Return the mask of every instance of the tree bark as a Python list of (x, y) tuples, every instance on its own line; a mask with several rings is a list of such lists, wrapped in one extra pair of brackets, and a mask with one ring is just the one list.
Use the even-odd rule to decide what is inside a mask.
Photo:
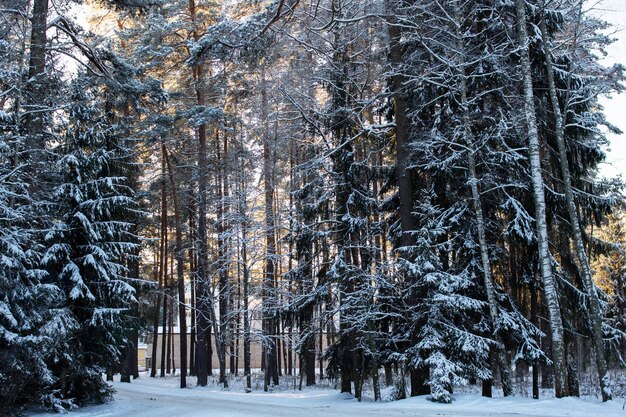
[(195, 242), (194, 229), (195, 231), (194, 219), (195, 211), (192, 205), (189, 210), (189, 242), (192, 242), (188, 252), (190, 269), (190, 291), (191, 317), (190, 340), (190, 346), (189, 369), (191, 377), (196, 375), (195, 357), (196, 331), (196, 304), (195, 306), (196, 293), (195, 289), (196, 285), (196, 280), (197, 266), (193, 243)]
[(595, 286), (589, 261), (585, 248), (572, 186), (565, 140), (564, 119), (559, 105), (552, 61), (552, 54), (545, 21), (542, 17), (540, 21), (540, 27), (544, 52), (550, 99), (553, 111), (560, 166), (566, 203), (578, 265), (585, 291), (588, 297), (588, 314), (591, 333), (591, 339), (596, 361), (596, 366), (601, 390), (602, 400), (607, 401), (611, 399), (611, 392), (608, 379), (606, 376), (608, 368), (605, 353), (602, 328), (602, 310)]
[(523, 78), (524, 106), (528, 140), (530, 167), (534, 193), (536, 230), (538, 243), (538, 252), (542, 281), (550, 322), (552, 353), (552, 357), (554, 364), (555, 386), (555, 394), (557, 398), (568, 396), (567, 383), (567, 367), (565, 353), (563, 324), (561, 316), (557, 284), (552, 270), (546, 213), (546, 207), (539, 149), (539, 138), (535, 111), (531, 69), (528, 46), (529, 39), (526, 27), (525, 0), (516, 0), (516, 10), (521, 62), (521, 70)]
[(46, 67), (47, 21), (49, 6), (48, 0), (34, 0), (32, 13), (30, 43), (30, 50), (28, 74), (28, 82), (26, 85), (26, 106), (28, 110), (25, 123), (27, 131), (32, 135), (28, 145), (30, 149), (42, 149), (43, 145), (44, 113), (40, 111), (45, 102), (45, 91), (46, 81), (44, 76)]
[(214, 324), (215, 332), (215, 340), (218, 359), (220, 369), (219, 378), (220, 383), (226, 384), (226, 359), (225, 355), (228, 344), (229, 304), (229, 282), (228, 265), (226, 259), (227, 255), (224, 224), (224, 208), (223, 181), (224, 169), (221, 154), (221, 145), (220, 140), (219, 131), (216, 127), (215, 134), (215, 148), (217, 164), (217, 172), (215, 184), (217, 202), (216, 207), (217, 240), (218, 264), (218, 288), (219, 330)]
[(184, 277), (184, 259), (183, 261), (184, 251), (182, 237), (182, 229), (177, 189), (172, 166), (167, 150), (163, 144), (163, 152), (165, 156), (167, 165), (174, 206), (174, 211), (176, 242), (176, 253), (178, 289), (179, 325), (180, 349), (180, 388), (186, 388), (187, 365), (187, 334)]
[[(198, 261), (198, 270), (196, 294), (197, 318), (197, 331), (196, 362), (197, 384), (206, 387), (208, 379), (208, 370), (211, 366), (211, 354), (210, 319), (212, 306), (211, 295), (209, 291), (209, 285), (207, 262), (207, 227), (206, 223), (208, 182), (207, 177), (207, 145), (206, 126), (202, 125), (198, 127), (198, 191), (199, 195), (198, 218), (198, 233), (196, 242)], [(197, 102), (199, 106), (203, 106), (205, 102), (202, 84), (202, 69), (200, 65), (195, 71)]]
[[(197, 328), (196, 363), (197, 385), (206, 386), (212, 365), (211, 360), (211, 322), (213, 303), (210, 292), (210, 286), (208, 274), (207, 255), (207, 226), (206, 222), (207, 210), (207, 197), (208, 187), (207, 172), (208, 168), (207, 159), (207, 144), (206, 125), (202, 124), (197, 128), (198, 142), (198, 155), (197, 163), (199, 204), (198, 205), (198, 232), (196, 238), (196, 252), (198, 260), (198, 270), (196, 284), (196, 312)], [(192, 68), (192, 73), (196, 95), (196, 102), (198, 106), (205, 106), (204, 65), (197, 65)], [(196, 41), (201, 37), (196, 28), (196, 9), (195, 0), (189, 0), (188, 6), (190, 18), (192, 22), (192, 36)]]
[(269, 384), (278, 385), (278, 361), (276, 345), (276, 321), (274, 312), (276, 308), (275, 280), (276, 266), (276, 249), (274, 215), (274, 203), (273, 166), (271, 155), (268, 113), (267, 82), (263, 73), (261, 84), (262, 113), (261, 118), (264, 125), (263, 132), (263, 177), (265, 208), (265, 234), (266, 246), (264, 280), (265, 297), (263, 301), (264, 318), (266, 322), (267, 336), (266, 354), (267, 358), (265, 380), (265, 390)]
[(166, 365), (167, 335), (167, 321), (168, 299), (167, 295), (168, 287), (167, 271), (168, 247), (168, 242), (167, 218), (168, 214), (167, 205), (166, 178), (166, 167), (165, 154), (162, 153), (162, 165), (161, 169), (162, 181), (162, 233), (161, 238), (163, 243), (162, 260), (163, 294), (162, 292), (163, 301), (162, 330), (160, 376), (161, 378), (165, 377)]
[(164, 236), (166, 232), (166, 192), (163, 179), (164, 179), (164, 174), (162, 171), (162, 184), (161, 197), (162, 201), (161, 214), (161, 221), (159, 247), (159, 251), (157, 271), (158, 279), (158, 287), (154, 318), (152, 349), (151, 366), (151, 377), (156, 377), (157, 363), (157, 352), (159, 320), (159, 315), (161, 307), (161, 303), (163, 294), (163, 283), (164, 269), (163, 265), (164, 259)]

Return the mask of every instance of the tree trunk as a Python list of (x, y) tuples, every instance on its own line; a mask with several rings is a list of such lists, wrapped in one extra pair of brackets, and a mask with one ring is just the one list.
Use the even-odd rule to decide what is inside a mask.
[(535, 111), (531, 69), (528, 46), (529, 41), (526, 24), (525, 0), (516, 0), (516, 10), (521, 62), (521, 68), (523, 79), (525, 116), (527, 125), (527, 129), (530, 165), (536, 212), (535, 216), (538, 245), (538, 253), (542, 280), (550, 324), (555, 381), (555, 394), (557, 398), (568, 396), (567, 387), (567, 367), (565, 354), (563, 325), (561, 315), (557, 284), (552, 271), (546, 214), (546, 207), (539, 149), (539, 138)]
[[(171, 295), (167, 297), (168, 309), (167, 341), (166, 354), (166, 373), (168, 374), (175, 373), (175, 370), (172, 370), (173, 364), (173, 307), (174, 309), (173, 302)], [(170, 277), (173, 277), (173, 269), (170, 269)], [(173, 259), (170, 260), (170, 265), (173, 265)], [(169, 287), (168, 292), (169, 294)]]
[(594, 353), (603, 402), (611, 399), (611, 392), (607, 376), (607, 364), (604, 347), (602, 327), (602, 308), (596, 290), (588, 257), (584, 245), (576, 204), (574, 198), (573, 190), (565, 141), (564, 121), (559, 104), (554, 76), (554, 71), (552, 63), (552, 55), (545, 19), (540, 18), (540, 27), (544, 52), (550, 99), (554, 116), (555, 128), (561, 173), (563, 181), (563, 186), (575, 250), (578, 262), (578, 267), (585, 291), (588, 297), (588, 311), (591, 333), (591, 340)]
[(28, 74), (28, 81), (26, 85), (26, 104), (24, 107), (28, 109), (25, 124), (27, 130), (31, 136), (28, 145), (28, 149), (43, 149), (44, 141), (43, 137), (44, 121), (44, 112), (40, 111), (44, 105), (45, 99), (45, 89), (47, 81), (44, 76), (46, 67), (47, 21), (49, 6), (48, 0), (34, 0), (31, 21), (30, 50)]
[[(198, 234), (196, 238), (196, 252), (198, 259), (198, 271), (196, 285), (196, 309), (197, 330), (196, 363), (197, 385), (202, 386), (207, 386), (209, 370), (212, 366), (211, 361), (211, 326), (210, 319), (212, 315), (213, 303), (209, 289), (210, 285), (208, 276), (207, 253), (207, 227), (206, 223), (207, 209), (207, 194), (208, 188), (207, 173), (208, 169), (207, 158), (207, 144), (206, 125), (202, 124), (198, 128), (198, 152), (197, 167), (199, 203), (198, 208)], [(205, 106), (204, 77), (204, 65), (198, 65), (192, 68), (192, 73), (196, 95), (196, 102), (198, 106)], [(188, 7), (193, 26), (192, 37), (197, 41), (201, 35), (195, 29), (196, 11), (195, 0), (189, 0)]]
[(190, 270), (190, 291), (191, 317), (190, 340), (190, 346), (189, 369), (191, 377), (196, 375), (195, 357), (196, 331), (196, 307), (195, 303), (196, 295), (196, 290), (195, 292), (197, 267), (193, 244), (195, 242), (194, 229), (195, 231), (194, 218), (195, 212), (192, 205), (189, 211), (189, 242), (193, 242), (188, 251)]
[(186, 388), (187, 365), (187, 334), (184, 277), (184, 250), (182, 238), (182, 229), (177, 191), (177, 187), (171, 162), (166, 149), (162, 144), (167, 165), (172, 193), (174, 208), (176, 243), (176, 252), (178, 291), (179, 321), (180, 353), (180, 388)]
[(124, 350), (124, 354), (122, 358), (122, 366), (121, 373), (120, 382), (131, 383), (133, 353), (135, 358), (137, 357), (137, 354), (133, 344), (132, 340), (129, 340)]
[[(197, 384), (201, 386), (206, 386), (208, 381), (208, 370), (211, 365), (211, 355), (210, 318), (212, 306), (211, 295), (209, 291), (209, 283), (207, 263), (207, 245), (206, 241), (207, 235), (206, 217), (207, 201), (207, 159), (206, 126), (202, 125), (198, 127), (198, 191), (199, 195), (198, 216), (198, 234), (196, 240), (198, 263), (198, 270), (196, 294), (197, 318), (197, 331), (196, 362)], [(200, 106), (205, 105), (204, 94), (202, 87), (202, 66), (195, 69), (197, 101)]]
[(244, 362), (244, 374), (246, 378), (246, 386), (247, 390), (251, 391), (251, 362), (250, 329), (249, 306), (249, 271), (247, 263), (247, 228), (245, 223), (242, 228), (242, 252), (243, 274), (243, 336)]
[[(531, 284), (529, 289), (530, 295), (530, 307), (531, 323), (539, 329), (537, 313), (537, 289), (533, 279), (533, 284)], [(539, 363), (535, 361), (532, 365), (532, 395), (533, 399), (539, 399)], [(535, 341), (537, 342), (537, 346), (540, 346), (540, 342), (535, 336)]]
[(165, 377), (166, 365), (167, 335), (167, 321), (168, 299), (167, 295), (168, 287), (167, 271), (168, 247), (168, 242), (167, 218), (168, 214), (167, 205), (166, 178), (166, 167), (165, 154), (162, 154), (162, 209), (162, 234), (161, 238), (163, 243), (162, 262), (163, 292), (163, 303), (162, 328), (160, 375), (161, 378)]
[[(389, 44), (389, 62), (392, 71), (391, 84), (394, 102), (394, 111), (396, 146), (396, 163), (395, 167), (400, 204), (398, 211), (401, 229), (400, 247), (412, 247), (416, 242), (411, 232), (415, 230), (416, 224), (412, 211), (414, 203), (414, 196), (413, 183), (410, 170), (408, 168), (411, 153), (409, 147), (409, 124), (407, 116), (407, 109), (406, 92), (404, 86), (404, 76), (398, 71), (403, 62), (402, 47), (400, 43), (402, 34), (400, 27), (395, 18), (396, 11), (392, 1), (387, 2), (389, 9), (388, 13), (390, 17), (388, 22)], [(430, 394), (430, 388), (426, 383), (430, 371), (426, 369), (410, 369), (411, 391), (411, 396)], [(401, 254), (410, 261), (411, 255), (402, 250)], [(416, 344), (415, 335), (411, 335), (411, 345)], [(409, 302), (414, 303), (415, 299)]]
[(266, 323), (267, 340), (266, 353), (267, 357), (265, 379), (266, 390), (270, 383), (278, 385), (278, 363), (276, 344), (275, 313), (276, 305), (276, 297), (274, 285), (275, 281), (276, 265), (276, 250), (274, 215), (273, 211), (274, 205), (273, 166), (271, 155), (268, 113), (267, 83), (263, 73), (261, 89), (262, 112), (261, 119), (264, 125), (263, 136), (263, 178), (265, 205), (265, 235), (266, 245), (264, 278), (263, 283), (265, 291), (265, 297), (263, 301), (264, 319)]
[(249, 311), (249, 279), (250, 277), (248, 265), (248, 249), (247, 251), (248, 235), (247, 194), (246, 178), (244, 172), (244, 145), (241, 141), (239, 150), (238, 173), (239, 177), (238, 186), (238, 208), (241, 225), (241, 254), (242, 276), (242, 298), (243, 308), (242, 312), (243, 328), (243, 350), (244, 374), (246, 381), (246, 392), (251, 392), (251, 333)]
[(371, 372), (372, 382), (374, 393), (374, 401), (381, 401), (381, 394), (379, 378), (378, 367), (378, 363), (376, 355), (376, 345), (372, 334), (374, 331), (374, 325), (370, 319), (368, 322), (368, 339), (369, 349), (372, 353), (371, 358)]
[(219, 369), (219, 379), (220, 383), (224, 383), (226, 379), (226, 361), (225, 354), (228, 344), (227, 339), (229, 292), (228, 273), (226, 257), (224, 221), (223, 176), (223, 163), (221, 155), (221, 145), (220, 140), (219, 131), (216, 127), (215, 132), (216, 175), (215, 180), (216, 210), (217, 246), (217, 253), (218, 259), (217, 266), (219, 279), (217, 288), (218, 296), (219, 322), (219, 332), (214, 324), (215, 334), (215, 341), (218, 355)]
[(164, 269), (163, 265), (164, 259), (164, 236), (166, 232), (167, 223), (166, 218), (166, 191), (164, 181), (164, 174), (162, 171), (162, 184), (161, 197), (162, 201), (161, 214), (161, 221), (159, 247), (159, 253), (157, 271), (158, 279), (158, 287), (154, 318), (152, 349), (151, 366), (151, 377), (156, 377), (157, 361), (157, 351), (159, 320), (159, 316), (163, 292), (163, 283)]

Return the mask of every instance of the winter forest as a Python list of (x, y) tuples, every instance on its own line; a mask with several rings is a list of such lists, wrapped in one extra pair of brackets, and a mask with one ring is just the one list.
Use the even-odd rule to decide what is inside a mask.
[[(219, 385), (224, 391), (238, 377), (243, 391), (270, 391), (288, 379), (295, 390), (323, 383), (360, 401), (366, 391), (378, 402), (424, 395), (434, 403), (451, 403), (463, 387), (474, 386), (485, 397), (522, 395), (538, 399), (547, 389), (553, 397), (578, 397), (583, 389), (603, 402), (625, 396), (621, 372), (626, 344), (626, 230), (622, 181), (598, 174), (607, 152), (607, 133), (621, 133), (605, 117), (599, 99), (624, 90), (624, 66), (601, 64), (604, 48), (612, 42), (611, 27), (591, 12), (595, 2), (576, 0), (0, 0), (0, 415), (14, 415), (34, 407), (58, 412), (112, 399), (114, 373), (130, 384), (145, 364), (144, 378), (175, 377), (179, 387)], [(139, 340), (147, 340), (149, 362), (137, 363)]]

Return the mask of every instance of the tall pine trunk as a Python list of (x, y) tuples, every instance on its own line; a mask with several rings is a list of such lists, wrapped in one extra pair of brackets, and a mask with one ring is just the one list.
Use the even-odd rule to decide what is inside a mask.
[(250, 275), (248, 263), (248, 224), (249, 222), (247, 210), (247, 184), (244, 170), (245, 166), (244, 157), (244, 145), (243, 140), (238, 142), (237, 163), (238, 170), (237, 175), (237, 206), (241, 230), (241, 243), (240, 245), (242, 277), (242, 305), (243, 339), (243, 352), (244, 372), (246, 388), (246, 392), (251, 392), (251, 330), (249, 306), (249, 287)]
[(220, 383), (227, 385), (226, 378), (226, 359), (225, 355), (228, 344), (227, 336), (228, 332), (229, 315), (229, 282), (228, 265), (226, 259), (227, 255), (224, 222), (224, 200), (223, 191), (224, 163), (221, 156), (221, 143), (218, 129), (216, 127), (215, 134), (215, 146), (217, 165), (217, 174), (215, 179), (216, 199), (216, 213), (218, 265), (218, 288), (219, 328), (214, 325), (215, 333), (215, 341), (220, 371), (219, 376)]
[(167, 209), (166, 204), (166, 191), (165, 187), (164, 176), (162, 176), (161, 191), (161, 220), (159, 246), (158, 264), (156, 268), (158, 285), (157, 296), (155, 306), (152, 347), (151, 368), (150, 377), (156, 377), (157, 365), (157, 348), (159, 333), (158, 334), (159, 324), (159, 315), (161, 308), (164, 287), (163, 282), (164, 272), (165, 274), (163, 262), (165, 258), (164, 255), (165, 252), (164, 247), (165, 244), (164, 237), (167, 225), (166, 216)]
[[(196, 286), (197, 328), (196, 365), (197, 383), (201, 386), (207, 386), (209, 369), (211, 365), (211, 353), (210, 321), (212, 305), (211, 296), (209, 290), (209, 285), (207, 258), (207, 225), (206, 221), (207, 211), (207, 194), (208, 190), (207, 171), (207, 143), (206, 126), (201, 124), (198, 128), (198, 192), (199, 196), (198, 215), (198, 232), (196, 238), (196, 242), (198, 262), (198, 270)], [(204, 94), (202, 83), (202, 66), (194, 69), (196, 84), (197, 104), (202, 107), (205, 103)]]
[(195, 211), (192, 205), (189, 210), (189, 242), (193, 242), (188, 251), (190, 270), (190, 305), (191, 317), (190, 340), (190, 346), (189, 369), (191, 377), (196, 375), (195, 357), (196, 331), (196, 307), (195, 303), (196, 295), (195, 291), (196, 285), (196, 280), (197, 266), (193, 243), (195, 239), (194, 233), (195, 229), (194, 220)]
[(275, 317), (276, 303), (275, 283), (276, 265), (276, 249), (274, 215), (274, 204), (273, 165), (271, 155), (268, 113), (267, 82), (263, 73), (261, 84), (262, 117), (263, 129), (263, 179), (265, 206), (265, 238), (266, 242), (265, 255), (265, 266), (263, 283), (265, 296), (263, 301), (264, 319), (266, 323), (266, 335), (267, 339), (266, 354), (265, 391), (271, 383), (278, 386), (278, 360), (276, 342), (276, 321)]
[(167, 322), (168, 300), (167, 293), (168, 289), (167, 270), (168, 266), (167, 262), (168, 256), (168, 235), (167, 218), (168, 214), (167, 205), (166, 178), (166, 167), (165, 154), (162, 154), (162, 165), (161, 169), (162, 181), (162, 232), (161, 236), (163, 248), (162, 255), (162, 266), (163, 290), (162, 294), (163, 300), (163, 309), (161, 326), (162, 330), (161, 350), (160, 373), (161, 378), (165, 377), (166, 365), (166, 361), (167, 339), (166, 335), (167, 331)]
[[(208, 169), (207, 156), (207, 142), (206, 125), (202, 124), (197, 128), (198, 144), (197, 169), (199, 202), (198, 207), (198, 232), (196, 238), (196, 252), (198, 260), (198, 268), (196, 282), (196, 317), (197, 323), (196, 364), (197, 384), (202, 387), (207, 385), (211, 367), (211, 321), (213, 304), (210, 292), (210, 286), (208, 273), (207, 244), (207, 198), (208, 186), (207, 173)], [(198, 106), (205, 106), (204, 65), (197, 65), (192, 68), (192, 73), (196, 96), (196, 102)], [(196, 9), (195, 0), (189, 0), (188, 6), (190, 19), (193, 25), (192, 37), (197, 41), (201, 36), (196, 30)]]
[(187, 365), (187, 334), (184, 277), (184, 262), (183, 257), (184, 253), (182, 237), (182, 228), (176, 182), (175, 183), (173, 168), (165, 146), (163, 146), (163, 152), (165, 156), (167, 165), (174, 206), (175, 232), (176, 245), (175, 254), (177, 266), (179, 321), (180, 353), (180, 388), (186, 388)]

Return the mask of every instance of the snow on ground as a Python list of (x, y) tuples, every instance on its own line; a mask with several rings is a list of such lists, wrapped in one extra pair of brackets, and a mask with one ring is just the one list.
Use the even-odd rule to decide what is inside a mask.
[[(224, 391), (218, 389), (197, 387), (180, 390), (178, 378), (153, 378), (143, 375), (131, 383), (113, 382), (116, 391), (115, 401), (102, 405), (87, 406), (71, 413), (70, 417), (244, 417), (260, 416), (281, 417), (312, 417), (323, 416), (346, 417), (388, 417), (392, 416), (429, 417), (443, 416), (456, 417), (504, 417), (508, 416), (525, 417), (555, 417), (559, 416), (578, 417), (626, 417), (623, 400), (613, 401), (603, 404), (599, 400), (574, 398), (533, 400), (528, 398), (484, 398), (474, 394), (458, 394), (453, 404), (439, 404), (430, 402), (423, 396), (393, 402), (375, 403), (369, 398), (360, 403), (351, 397), (331, 389), (286, 390), (271, 392), (255, 391), (248, 393), (236, 390)], [(30, 413), (31, 417), (58, 417), (58, 414), (40, 413)], [(189, 378), (190, 386), (194, 385), (194, 378)]]

